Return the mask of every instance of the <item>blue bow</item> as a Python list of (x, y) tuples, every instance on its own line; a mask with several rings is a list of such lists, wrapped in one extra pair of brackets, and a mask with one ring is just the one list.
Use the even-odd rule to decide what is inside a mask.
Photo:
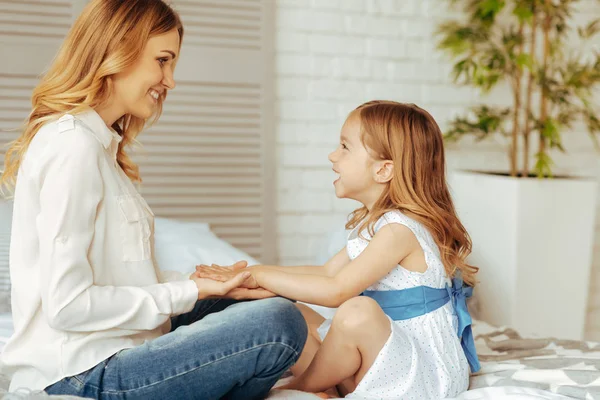
[(364, 291), (362, 295), (373, 298), (381, 307), (384, 312), (393, 320), (404, 320), (420, 316), (436, 310), (452, 300), (458, 319), (458, 337), (460, 338), (462, 347), (472, 372), (477, 372), (480, 368), (471, 327), (472, 321), (466, 305), (466, 299), (472, 295), (473, 288), (469, 286), (464, 286), (461, 277), (455, 277), (452, 281), (452, 286), (447, 285), (446, 289), (438, 289), (425, 286), (419, 286), (407, 289), (386, 291)]
[(480, 370), (480, 364), (476, 352), (475, 344), (472, 329), (472, 319), (467, 309), (466, 299), (472, 296), (473, 291), (473, 287), (464, 285), (461, 277), (454, 277), (452, 280), (452, 286), (447, 286), (447, 290), (449, 295), (452, 300), (458, 319), (458, 336), (461, 340), (461, 344), (466, 357), (469, 363), (472, 372), (476, 372)]

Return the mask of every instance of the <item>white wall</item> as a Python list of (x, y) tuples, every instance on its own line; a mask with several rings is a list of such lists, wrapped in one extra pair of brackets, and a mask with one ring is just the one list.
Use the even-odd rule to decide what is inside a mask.
[(278, 178), (278, 205), (280, 259), (284, 264), (309, 262), (321, 234), (332, 227), (334, 223), (342, 226), (347, 215), (355, 206), (354, 202), (335, 199), (332, 182), (335, 178), (326, 155), (339, 143), (339, 130), (347, 114), (360, 103), (372, 99), (392, 99), (426, 105), (437, 119), (443, 119), (461, 104), (467, 104), (472, 95), (469, 91), (455, 89), (447, 80), (448, 65), (438, 60), (439, 54), (433, 51), (433, 42), (429, 39), (433, 26), (428, 20), (435, 11), (434, 1), (298, 0), (279, 0), (276, 15), (277, 21), (276, 56), (277, 134), (279, 159)]
[[(461, 112), (479, 97), (473, 89), (454, 86), (449, 76), (451, 66), (436, 49), (432, 35), (436, 21), (449, 15), (443, 0), (277, 0), (276, 21), (277, 28), (276, 47), (276, 122), (278, 159), (278, 205), (277, 212), (280, 262), (285, 265), (310, 263), (319, 246), (322, 234), (343, 225), (347, 215), (356, 205), (353, 201), (335, 199), (332, 183), (335, 177), (326, 156), (338, 143), (339, 130), (348, 112), (364, 101), (375, 99), (388, 99), (415, 103), (430, 111), (443, 129), (452, 115)], [(508, 163), (502, 143), (466, 143), (448, 148), (448, 164), (450, 168), (506, 169)], [(555, 157), (556, 164), (555, 173), (599, 176), (598, 156), (585, 134), (577, 133), (564, 136), (569, 155)], [(600, 223), (598, 223), (588, 320), (588, 338), (600, 339)], [(583, 0), (582, 14), (599, 13), (600, 5), (594, 0)], [(510, 103), (510, 96), (500, 88), (491, 97), (495, 103)], [(568, 277), (568, 265), (564, 274)]]

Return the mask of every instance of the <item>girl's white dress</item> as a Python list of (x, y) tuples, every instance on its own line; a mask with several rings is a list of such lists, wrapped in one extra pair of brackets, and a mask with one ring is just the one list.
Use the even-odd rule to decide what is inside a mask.
[[(451, 301), (436, 310), (415, 318), (391, 322), (391, 334), (370, 369), (358, 385), (355, 391), (345, 398), (398, 399), (439, 399), (447, 397), (454, 397), (467, 389), (469, 382), (469, 366), (457, 334), (457, 318)], [(408, 271), (399, 265), (384, 278), (367, 289), (373, 291), (401, 290), (421, 286), (427, 286), (435, 288), (445, 288), (450, 282), (440, 259), (439, 249), (426, 227), (396, 210), (383, 215), (374, 226), (375, 233), (386, 224), (395, 223), (404, 225), (410, 229), (416, 237), (424, 252), (427, 269), (424, 273)], [(367, 240), (361, 238), (355, 228), (348, 236), (347, 249), (350, 260), (355, 259), (367, 246), (371, 237), (365, 228), (362, 234)], [(331, 320), (326, 320), (318, 330), (323, 339), (331, 324)]]

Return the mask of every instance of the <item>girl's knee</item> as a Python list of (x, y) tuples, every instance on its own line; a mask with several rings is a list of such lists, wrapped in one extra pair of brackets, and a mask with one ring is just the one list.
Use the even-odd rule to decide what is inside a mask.
[(350, 299), (343, 303), (338, 309), (338, 313), (364, 313), (369, 314), (373, 313), (382, 312), (381, 308), (377, 302), (371, 298), (366, 296), (358, 296)]
[(363, 296), (359, 296), (348, 300), (341, 305), (335, 315), (332, 323), (340, 329), (351, 332), (359, 332), (368, 329), (372, 324), (378, 320), (383, 312), (377, 302), (370, 298)]

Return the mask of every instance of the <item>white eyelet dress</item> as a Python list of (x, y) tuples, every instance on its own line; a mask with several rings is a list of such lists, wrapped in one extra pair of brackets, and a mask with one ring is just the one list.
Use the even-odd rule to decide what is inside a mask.
[[(468, 389), (469, 379), (469, 366), (457, 334), (457, 318), (451, 301), (434, 311), (411, 319), (395, 321), (390, 319), (392, 331), (390, 336), (374, 362), (353, 393), (349, 394), (346, 398), (389, 399), (438, 399), (455, 396)], [(416, 237), (424, 252), (427, 269), (424, 273), (408, 271), (399, 265), (381, 280), (366, 290), (373, 291), (401, 290), (421, 286), (428, 286), (434, 288), (444, 288), (450, 283), (440, 258), (439, 249), (426, 227), (396, 210), (383, 215), (374, 226), (375, 233), (386, 224), (397, 223), (408, 227)], [(366, 247), (371, 236), (365, 229), (362, 234), (367, 240), (360, 237), (355, 229), (348, 235), (347, 250), (350, 260), (355, 259)], [(331, 324), (331, 320), (326, 320), (318, 330), (323, 339)]]

